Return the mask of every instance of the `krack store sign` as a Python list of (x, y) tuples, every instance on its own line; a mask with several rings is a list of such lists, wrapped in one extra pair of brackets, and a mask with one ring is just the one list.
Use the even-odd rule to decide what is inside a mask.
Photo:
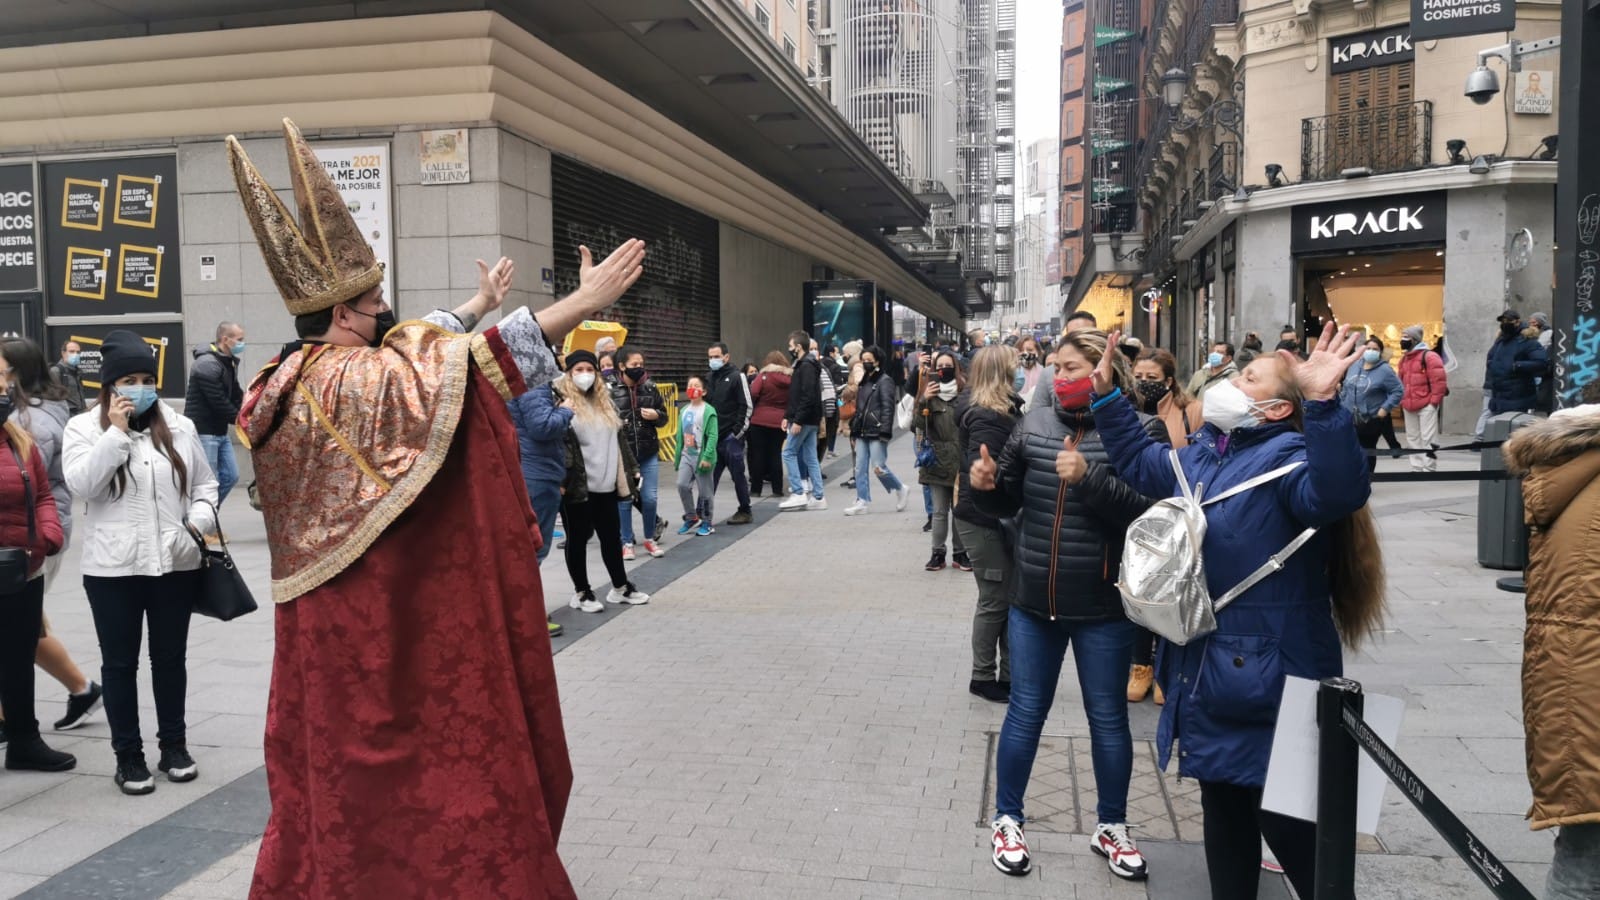
[(1447, 195), (1444, 191), (1383, 196), (1296, 207), (1292, 213), (1293, 228), (1291, 251), (1296, 255), (1443, 243), (1446, 235)]
[(1360, 34), (1330, 38), (1330, 74), (1336, 74), (1379, 66), (1414, 61), (1414, 53), (1410, 26), (1404, 25)]

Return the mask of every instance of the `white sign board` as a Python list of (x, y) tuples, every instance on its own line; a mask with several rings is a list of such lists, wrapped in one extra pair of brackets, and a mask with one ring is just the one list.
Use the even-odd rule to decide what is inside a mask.
[(327, 146), (318, 144), (315, 148), (316, 154), (350, 210), (358, 227), (371, 246), (377, 259), (385, 265), (383, 288), (385, 297), (392, 306), (397, 305), (393, 284), (392, 246), (393, 238), (391, 195), (390, 149), (386, 144), (363, 146)]
[(469, 130), (465, 128), (440, 130), (428, 130), (420, 132), (420, 184), (427, 185), (462, 183), (470, 182)]
[(1553, 72), (1549, 70), (1526, 70), (1515, 73), (1514, 90), (1514, 113), (1525, 114), (1553, 115), (1554, 85)]
[(216, 257), (213, 255), (202, 255), (200, 258), (200, 277), (201, 281), (217, 281), (217, 270)]
[[(1319, 748), (1316, 715), (1318, 682), (1290, 676), (1286, 680), (1278, 717), (1262, 803), (1263, 809), (1315, 823), (1317, 815), (1317, 779)], [(1375, 836), (1387, 777), (1371, 757), (1360, 750), (1357, 795), (1357, 832)], [(1363, 718), (1369, 728), (1391, 748), (1396, 744), (1404, 711), (1403, 700), (1385, 695), (1364, 694)]]

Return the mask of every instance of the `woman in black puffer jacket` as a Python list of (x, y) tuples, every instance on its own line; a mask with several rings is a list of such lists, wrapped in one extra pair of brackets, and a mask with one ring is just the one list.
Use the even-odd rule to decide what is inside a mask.
[(862, 515), (869, 511), (871, 502), (870, 475), (876, 474), (885, 490), (895, 497), (897, 512), (905, 508), (908, 489), (887, 466), (887, 447), (893, 436), (898, 388), (882, 368), (883, 353), (878, 347), (872, 346), (861, 351), (862, 378), (855, 394), (857, 409), (854, 419), (850, 423), (851, 434), (856, 442), (856, 464), (855, 485), (857, 500), (844, 511), (846, 516)]
[(968, 691), (992, 702), (1007, 703), (1010, 690), (1010, 663), (1007, 630), (1014, 568), (1008, 544), (999, 520), (976, 509), (967, 471), (985, 448), (993, 458), (999, 458), (1021, 413), (1022, 399), (1013, 388), (1017, 354), (1011, 347), (995, 344), (980, 349), (972, 360), (967, 392), (958, 397), (956, 414), (962, 458), (953, 513), (956, 529), (970, 560), (978, 591), (972, 629), (973, 669)]
[[(1001, 518), (1018, 515), (1015, 558), (1017, 586), (1009, 616), (1012, 687), (996, 761), (997, 813), (993, 828), (994, 864), (1007, 874), (1024, 874), (1030, 866), (1022, 825), (1022, 802), (1046, 716), (1052, 704), (1067, 648), (1071, 645), (1091, 736), (1091, 757), (1098, 797), (1097, 820), (1090, 849), (1107, 858), (1112, 873), (1126, 879), (1144, 879), (1147, 865), (1126, 830), (1126, 804), (1132, 764), (1132, 742), (1124, 691), (1135, 629), (1125, 616), (1116, 584), (1127, 526), (1154, 503), (1120, 480), (1096, 430), (1091, 406), (1092, 372), (1106, 350), (1107, 336), (1095, 330), (1067, 334), (1056, 352), (1052, 404), (1032, 407), (1013, 431), (997, 461), (984, 448), (968, 473), (977, 510)], [(1133, 384), (1125, 358), (1116, 355), (1115, 376), (1125, 390)], [(1167, 442), (1166, 426), (1153, 417), (1144, 423), (1153, 440)]]

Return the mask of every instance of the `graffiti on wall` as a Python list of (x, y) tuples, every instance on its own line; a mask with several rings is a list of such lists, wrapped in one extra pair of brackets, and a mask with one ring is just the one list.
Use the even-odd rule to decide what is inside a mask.
[(1577, 405), (1583, 388), (1600, 376), (1600, 323), (1594, 311), (1594, 295), (1597, 282), (1600, 278), (1600, 247), (1596, 243), (1600, 236), (1600, 194), (1588, 194), (1578, 205), (1577, 215), (1578, 235), (1576, 278), (1574, 284), (1575, 308), (1571, 334), (1557, 334), (1557, 374), (1563, 387), (1561, 406)]

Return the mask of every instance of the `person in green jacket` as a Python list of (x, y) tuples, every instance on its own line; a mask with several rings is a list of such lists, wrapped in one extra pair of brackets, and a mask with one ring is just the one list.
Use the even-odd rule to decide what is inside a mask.
[(718, 419), (715, 408), (705, 402), (705, 385), (699, 377), (690, 377), (686, 383), (686, 394), (690, 401), (680, 412), (680, 439), (676, 450), (677, 489), (684, 508), (684, 522), (678, 531), (679, 535), (709, 536), (714, 533), (713, 500), (714, 495), (713, 476), (717, 461)]

